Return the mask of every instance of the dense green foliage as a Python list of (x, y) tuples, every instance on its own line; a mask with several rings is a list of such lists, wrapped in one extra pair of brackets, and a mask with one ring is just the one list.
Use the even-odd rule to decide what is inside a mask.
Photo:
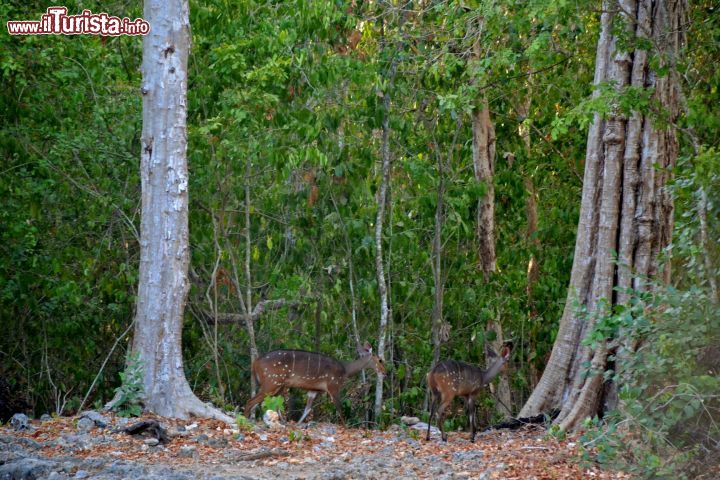
[[(202, 398), (233, 406), (245, 403), (249, 394), (249, 340), (243, 322), (222, 313), (238, 314), (250, 271), (251, 303), (284, 298), (286, 306), (268, 310), (254, 322), (259, 351), (282, 347), (309, 349), (349, 360), (354, 350), (353, 310), (360, 338), (376, 343), (379, 311), (373, 240), (384, 95), (390, 95), (392, 171), (385, 240), (391, 305), (385, 423), (396, 413), (421, 414), (425, 396), (424, 377), (431, 360), (430, 324), (434, 288), (430, 262), (440, 163), (445, 184), (443, 233), (444, 317), (452, 329), (441, 355), (481, 363), (487, 322), (496, 319), (516, 345), (510, 372), (515, 408), (526, 399), (552, 347), (571, 268), (584, 162), (587, 112), (602, 110), (590, 101), (600, 2), (531, 1), (439, 2), (414, 13), (382, 3), (309, 1), (265, 2), (191, 1), (192, 45), (188, 97), (188, 153), (190, 173), (191, 290), (186, 314), (184, 356), (188, 380)], [(124, 367), (129, 335), (112, 347), (132, 322), (138, 266), (141, 38), (78, 36), (12, 37), (0, 34), (0, 314), (0, 375), (19, 387), (37, 412), (76, 410), (106, 357), (110, 357), (89, 402), (109, 400)], [(646, 400), (667, 377), (698, 389), (705, 380), (692, 363), (695, 353), (714, 338), (709, 330), (708, 277), (717, 275), (720, 202), (717, 133), (720, 122), (717, 98), (718, 25), (712, 2), (694, 1), (684, 75), (687, 100), (682, 156), (674, 191), (678, 208), (673, 258), (675, 288), (660, 299), (637, 299), (654, 314), (631, 314), (626, 328), (639, 328), (651, 338), (634, 365), (651, 383), (635, 385), (624, 393), (628, 409), (647, 408)], [(495, 178), (498, 272), (486, 283), (479, 273), (474, 223), (477, 200), (486, 190), (473, 176), (470, 113), (480, 95), (488, 98), (498, 140)], [(369, 418), (369, 386), (352, 382), (345, 401), (346, 415), (354, 422)], [(46, 9), (45, 2), (13, 2), (0, 4), (3, 19), (36, 19)], [(698, 187), (708, 194), (711, 272), (703, 261), (709, 247), (699, 242)], [(140, 3), (82, 2), (82, 7), (133, 18), (142, 16)], [(653, 428), (668, 436), (682, 419), (702, 417), (697, 408)], [(537, 203), (538, 232), (527, 235), (527, 205), (531, 194)], [(536, 257), (540, 273), (529, 297), (527, 272), (530, 256)], [(314, 415), (335, 415), (330, 402), (318, 402)], [(494, 400), (488, 392), (481, 401), (488, 420)], [(479, 38), (482, 56), (474, 58), (471, 44)], [(693, 341), (673, 335), (679, 326)], [(526, 146), (519, 132), (527, 129), (531, 140)], [(82, 8), (71, 1), (69, 12)]]

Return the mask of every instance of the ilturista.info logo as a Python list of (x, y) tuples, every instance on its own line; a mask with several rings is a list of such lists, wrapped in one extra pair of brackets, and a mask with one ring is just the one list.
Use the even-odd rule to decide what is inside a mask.
[(68, 7), (57, 6), (48, 8), (46, 14), (42, 15), (39, 21), (21, 20), (7, 21), (7, 28), (10, 35), (73, 35), (84, 34), (109, 36), (132, 35), (146, 35), (150, 30), (150, 23), (140, 18), (131, 21), (128, 17), (122, 18), (104, 13), (95, 14), (86, 9), (76, 15), (68, 15)]

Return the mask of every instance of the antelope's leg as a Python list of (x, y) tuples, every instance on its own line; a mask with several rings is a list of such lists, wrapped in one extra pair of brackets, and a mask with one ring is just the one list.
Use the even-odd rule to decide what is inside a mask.
[(310, 412), (312, 409), (312, 405), (314, 401), (314, 400), (319, 392), (317, 391), (308, 391), (307, 394), (307, 401), (303, 414), (297, 423), (302, 423), (303, 421)]
[(441, 433), (441, 437), (443, 441), (447, 442), (447, 435), (444, 430), (444, 426), (445, 412), (450, 405), (453, 399), (451, 397), (450, 399), (442, 400), (439, 407), (438, 412), (438, 425), (440, 429)]
[(471, 442), (474, 442), (477, 429), (477, 424), (475, 404), (475, 399), (471, 397), (468, 397), (467, 405), (470, 424), (471, 426)]
[(249, 416), (251, 412), (266, 396), (271, 395), (275, 395), (283, 389), (283, 385), (273, 386), (266, 388), (265, 386), (261, 385), (259, 392), (251, 399), (245, 404), (244, 410), (244, 414), (246, 418), (250, 418)]
[(336, 388), (331, 388), (327, 390), (329, 395), (332, 399), (339, 417), (342, 425), (345, 425), (345, 420), (342, 409), (342, 404), (340, 400), (339, 388), (335, 389)]
[(430, 395), (431, 393), (430, 406), (430, 415), (428, 419), (428, 425), (426, 437), (426, 441), (430, 441), (430, 435), (432, 420), (433, 417), (438, 404), (438, 399), (434, 391), (431, 390)]

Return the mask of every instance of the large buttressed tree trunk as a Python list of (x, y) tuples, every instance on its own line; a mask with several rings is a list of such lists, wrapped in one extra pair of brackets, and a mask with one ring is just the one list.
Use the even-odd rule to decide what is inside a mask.
[[(628, 116), (616, 111), (605, 118), (596, 115), (589, 131), (581, 207), (573, 266), (567, 300), (552, 354), (539, 383), (519, 415), (528, 417), (558, 406), (561, 410), (557, 421), (563, 429), (574, 429), (582, 420), (601, 411), (600, 400), (605, 386), (602, 373), (608, 369), (608, 356), (613, 353), (604, 343), (596, 349), (581, 345), (582, 340), (595, 324), (595, 319), (608, 312), (612, 305), (625, 303), (629, 298), (622, 290), (631, 288), (638, 292), (648, 288), (645, 277), (669, 281), (669, 270), (658, 266), (659, 253), (671, 240), (673, 202), (665, 187), (669, 178), (669, 169), (675, 164), (678, 149), (675, 131), (669, 125), (677, 119), (679, 93), (673, 65), (683, 39), (681, 31), (686, 7), (684, 0), (625, 0), (604, 2), (596, 60), (595, 83), (611, 82), (618, 88), (652, 89), (652, 101), (659, 105), (669, 122), (660, 124), (654, 116), (634, 112)], [(653, 53), (639, 49), (621, 52), (612, 27), (622, 25), (628, 38), (645, 39), (637, 45), (653, 45)], [(662, 77), (650, 67), (650, 55), (655, 55), (670, 72)], [(586, 375), (586, 364), (600, 374)], [(617, 263), (613, 253), (618, 252)]]
[(186, 126), (187, 62), (190, 45), (189, 9), (187, 0), (145, 0), (144, 17), (151, 25), (151, 32), (144, 38), (142, 70), (143, 118), (141, 164), (142, 209), (138, 298), (133, 349), (139, 356), (143, 366), (146, 409), (163, 416), (186, 419), (189, 415), (208, 416), (232, 422), (232, 418), (202, 403), (192, 392), (184, 375), (181, 346), (183, 316), (189, 285), (188, 180)]

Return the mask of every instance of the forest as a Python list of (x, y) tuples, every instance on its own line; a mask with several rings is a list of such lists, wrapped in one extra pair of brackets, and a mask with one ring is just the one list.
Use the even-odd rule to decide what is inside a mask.
[[(11, 34), (10, 21), (38, 21), (57, 2), (2, 0), (0, 54), (0, 422), (19, 412), (65, 418), (90, 410), (126, 417), (209, 418), (232, 425), (263, 424), (242, 409), (257, 393), (260, 410), (277, 410), (288, 425), (302, 418), (344, 424), (349, 429), (385, 432), (412, 416), (462, 439), (509, 419), (536, 419), (548, 438), (577, 443), (582, 460), (602, 469), (643, 478), (716, 478), (720, 473), (720, 118), (720, 3), (713, 0), (285, 0), (68, 1), (68, 16), (89, 11), (150, 22), (148, 34)], [(330, 357), (347, 363), (342, 393), (288, 383), (270, 387), (260, 358), (282, 348), (304, 360)], [(488, 369), (464, 404), (447, 402), (445, 376), (459, 361)], [(331, 372), (337, 363), (318, 363), (318, 371)], [(287, 368), (287, 355), (271, 357)]]

